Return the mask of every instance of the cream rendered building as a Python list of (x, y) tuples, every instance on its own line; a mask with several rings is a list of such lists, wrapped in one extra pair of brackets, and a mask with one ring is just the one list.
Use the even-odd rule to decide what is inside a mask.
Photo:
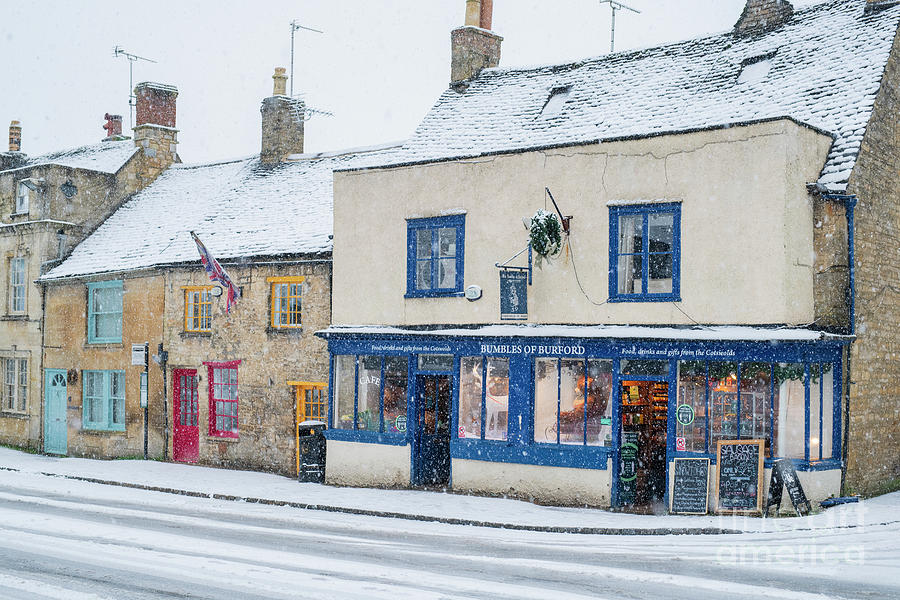
[[(500, 38), (489, 30), (489, 2), (453, 35), (454, 80), (395, 159), (372, 167), (335, 172), (333, 325), (323, 333), (333, 354), (327, 480), (350, 485), (431, 485), (559, 503), (665, 511), (683, 490), (673, 483), (676, 461), (699, 460), (709, 467), (708, 509), (760, 511), (775, 461), (788, 458), (812, 502), (841, 494), (846, 478), (865, 480), (847, 464), (856, 449), (883, 478), (893, 470), (890, 432), (878, 454), (852, 444), (854, 431), (874, 409), (864, 390), (847, 386), (848, 358), (858, 351), (855, 278), (864, 276), (852, 239), (866, 233), (854, 219), (856, 203), (895, 205), (899, 199), (883, 163), (896, 164), (898, 149), (888, 120), (899, 9), (882, 3), (829, 1), (794, 11), (788, 2), (750, 0), (734, 31), (708, 38), (544, 68), (497, 68)], [(556, 214), (566, 227), (559, 254), (535, 268), (526, 223), (541, 209)], [(730, 475), (717, 473), (720, 452), (755, 446), (761, 458), (750, 488), (728, 489)], [(874, 253), (890, 241), (878, 239), (858, 252)]]

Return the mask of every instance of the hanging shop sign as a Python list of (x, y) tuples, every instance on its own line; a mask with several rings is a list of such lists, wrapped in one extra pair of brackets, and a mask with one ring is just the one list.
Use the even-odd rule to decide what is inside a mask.
[(757, 513), (762, 511), (762, 487), (764, 470), (763, 455), (763, 440), (719, 440), (717, 444), (716, 511), (721, 512), (744, 513)]
[(706, 514), (708, 509), (709, 466), (710, 458), (675, 458), (673, 466), (673, 491), (671, 501), (671, 512), (678, 514)]
[(786, 458), (774, 461), (768, 495), (763, 515), (767, 517), (770, 507), (774, 506), (777, 512), (782, 500), (783, 488), (787, 488), (789, 497), (798, 515), (805, 516), (811, 512), (811, 505), (805, 494), (792, 461)]
[(522, 270), (500, 269), (500, 320), (524, 320), (528, 318), (527, 297), (528, 273)]

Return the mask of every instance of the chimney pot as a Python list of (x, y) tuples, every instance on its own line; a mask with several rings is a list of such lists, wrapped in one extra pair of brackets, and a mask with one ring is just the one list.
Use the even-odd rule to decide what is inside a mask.
[(472, 26), (479, 27), (481, 26), (481, 22), (482, 0), (466, 0), (465, 26)]
[(21, 149), (21, 125), (19, 120), (11, 120), (9, 128), (9, 152), (19, 152)]
[(792, 18), (794, 10), (789, 0), (747, 0), (743, 13), (734, 27), (734, 34), (740, 37), (764, 33), (775, 30)]
[(272, 77), (274, 83), (273, 88), (273, 96), (283, 96), (287, 95), (286, 90), (286, 83), (288, 78), (286, 74), (286, 69), (283, 67), (276, 67), (275, 72)]
[(122, 115), (113, 115), (109, 113), (106, 113), (103, 118), (108, 122), (102, 126), (107, 132), (107, 139), (113, 138), (122, 134)]
[(481, 4), (480, 19), (480, 27), (487, 30), (491, 30), (492, 26), (492, 8), (493, 0), (482, 0)]

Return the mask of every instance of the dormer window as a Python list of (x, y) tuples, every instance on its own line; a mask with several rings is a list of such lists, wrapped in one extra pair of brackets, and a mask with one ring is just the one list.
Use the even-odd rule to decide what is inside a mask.
[(23, 214), (28, 213), (29, 209), (30, 189), (25, 181), (20, 181), (17, 187), (17, 191), (15, 209), (15, 214)]
[(539, 116), (546, 118), (559, 115), (570, 95), (571, 90), (571, 86), (553, 88)]
[(741, 64), (741, 71), (737, 80), (737, 84), (754, 83), (764, 80), (767, 76), (771, 69), (775, 53), (771, 53), (754, 57), (744, 60)]

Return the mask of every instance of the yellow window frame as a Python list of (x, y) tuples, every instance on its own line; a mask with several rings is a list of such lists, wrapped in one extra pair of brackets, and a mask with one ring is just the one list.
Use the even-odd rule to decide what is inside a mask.
[[(183, 286), (182, 289), (184, 293), (184, 331), (194, 333), (211, 333), (212, 305), (212, 296), (208, 294), (205, 301), (203, 298), (202, 292), (209, 292), (214, 286)], [(204, 305), (208, 310), (208, 319), (209, 327), (203, 328), (203, 311)], [(195, 305), (196, 311), (192, 317), (190, 314), (190, 307)], [(190, 295), (200, 292), (201, 293), (196, 301)]]
[[(278, 329), (302, 328), (302, 293), (298, 292), (295, 296), (290, 293), (290, 284), (299, 285), (305, 281), (306, 276), (280, 276), (276, 277), (269, 277), (265, 280), (270, 284), (270, 327)], [(276, 292), (280, 285), (289, 285), (287, 295)], [(291, 300), (297, 300), (300, 307), (296, 310), (290, 310)], [(287, 314), (287, 323), (282, 323), (280, 317)], [(279, 303), (279, 299), (286, 302)]]
[[(328, 396), (328, 384), (323, 382), (288, 381), (287, 384), (294, 387), (296, 403), (296, 411), (294, 433), (296, 438), (298, 434), (298, 425), (307, 420), (317, 420), (327, 423)], [(298, 437), (295, 444), (296, 448), (295, 455), (296, 471), (299, 476), (300, 464), (300, 446)]]

